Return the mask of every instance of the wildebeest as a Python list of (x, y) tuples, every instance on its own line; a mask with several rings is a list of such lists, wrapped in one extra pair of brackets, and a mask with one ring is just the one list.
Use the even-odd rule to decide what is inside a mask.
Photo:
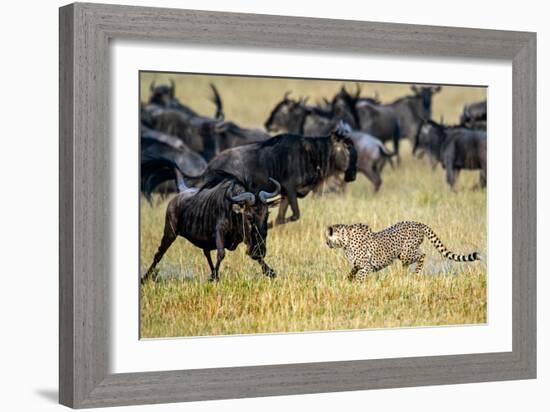
[(205, 160), (200, 155), (189, 148), (179, 139), (142, 126), (140, 143), (141, 157), (141, 192), (150, 203), (153, 190), (164, 194), (176, 192), (176, 188), (173, 182), (173, 174), (172, 170), (166, 168), (158, 159), (165, 159), (175, 163), (186, 175), (195, 176), (200, 175), (205, 171), (207, 164)]
[(414, 95), (404, 96), (388, 104), (394, 108), (399, 120), (400, 132), (400, 137), (409, 139), (412, 143), (419, 126), (424, 120), (432, 120), (432, 101), (433, 95), (441, 91), (441, 86), (424, 86), (418, 87), (414, 85), (410, 87)]
[[(142, 282), (153, 277), (153, 271), (167, 250), (178, 236), (184, 237), (194, 245), (202, 249), (211, 271), (210, 280), (215, 281), (219, 280), (219, 267), (225, 255), (225, 249), (235, 250), (242, 241), (247, 245), (247, 254), (259, 263), (264, 274), (269, 277), (275, 277), (276, 273), (264, 260), (266, 252), (268, 208), (271, 201), (276, 198), (280, 190), (280, 184), (270, 177), (270, 185), (276, 189), (270, 192), (261, 190), (256, 194), (249, 191), (237, 177), (221, 171), (209, 174), (208, 179), (200, 189), (186, 187), (181, 177), (180, 171), (172, 164), (180, 193), (169, 202), (166, 211), (164, 230), (162, 239), (151, 265), (143, 277)], [(216, 265), (212, 263), (211, 253), (213, 249), (217, 251)]]
[[(259, 190), (267, 185), (270, 177), (278, 181), (282, 187), (281, 191), (282, 199), (278, 214), (275, 223), (280, 224), (300, 219), (300, 212), (297, 199), (305, 196), (329, 176), (343, 172), (345, 181), (354, 181), (356, 176), (357, 152), (353, 143), (347, 132), (338, 127), (330, 135), (321, 137), (307, 137), (290, 134), (281, 134), (263, 142), (254, 143), (226, 150), (215, 157), (209, 164), (205, 176), (212, 171), (221, 170), (234, 175), (253, 191)], [(192, 185), (201, 185), (202, 178), (187, 179)], [(285, 219), (286, 212), (290, 204), (292, 211), (292, 217)]]
[(461, 116), (460, 121), (461, 125), (471, 128), (478, 129), (486, 130), (487, 114), (487, 100), (469, 104), (464, 106), (463, 113)]
[(480, 170), (480, 178), (479, 185), (486, 188), (487, 164), (487, 143), (486, 132), (481, 130), (476, 130), (458, 126), (448, 127), (429, 120), (422, 123), (419, 127), (415, 139), (413, 150), (413, 155), (420, 148), (425, 148), (433, 158), (440, 162), (442, 166), (446, 171), (446, 179), (451, 188), (453, 188), (459, 173), (461, 169), (467, 169)]
[(216, 106), (216, 117), (212, 118), (207, 116), (191, 115), (176, 109), (171, 109), (156, 111), (149, 115), (142, 113), (142, 117), (148, 119), (152, 127), (166, 134), (176, 136), (192, 149), (203, 156), (205, 160), (210, 161), (215, 155), (228, 148), (265, 140), (270, 137), (267, 133), (256, 129), (243, 128), (232, 122), (224, 120), (224, 113), (221, 98), (215, 86), (211, 85), (213, 93), (212, 99)]
[(333, 97), (332, 101), (325, 100), (325, 104), (315, 106), (306, 104), (308, 98), (296, 100), (288, 98), (290, 92), (286, 92), (282, 100), (276, 104), (265, 123), (266, 130), (273, 132), (283, 132), (308, 136), (317, 136), (327, 134), (332, 130), (341, 122), (348, 124), (353, 129), (358, 129), (358, 123), (355, 111), (350, 109), (359, 100), (363, 102), (377, 103), (378, 101), (374, 99), (366, 97), (358, 97), (359, 87), (355, 95), (351, 95), (343, 86), (340, 91)]
[[(189, 116), (197, 116), (197, 113), (188, 106), (183, 104), (180, 100), (175, 97), (175, 84), (171, 78), (169, 85), (164, 84), (156, 85), (154, 81), (151, 82), (150, 89), (149, 105), (155, 105), (162, 108), (169, 109), (174, 109), (184, 113)], [(213, 92), (217, 94), (217, 91)]]
[(283, 133), (287, 133), (304, 135), (304, 124), (308, 115), (311, 111), (311, 107), (307, 106), (304, 99), (295, 100), (288, 97), (291, 91), (287, 91), (280, 102), (275, 105), (264, 125), (266, 130), (270, 132)]
[(382, 142), (376, 138), (368, 134), (354, 130), (350, 135), (358, 154), (357, 165), (357, 170), (361, 172), (373, 183), (375, 191), (378, 191), (382, 183), (381, 174), (386, 163), (389, 162), (392, 164), (391, 158), (395, 153), (390, 152)]

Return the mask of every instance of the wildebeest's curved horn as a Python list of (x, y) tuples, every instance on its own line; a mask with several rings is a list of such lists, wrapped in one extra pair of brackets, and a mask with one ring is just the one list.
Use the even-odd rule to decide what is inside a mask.
[(155, 83), (153, 80), (150, 85), (150, 91), (153, 92), (155, 88)]
[(175, 83), (173, 79), (170, 79), (170, 94), (171, 98), (174, 98), (175, 94)]
[(254, 204), (255, 202), (255, 197), (253, 193), (249, 192), (244, 192), (234, 196), (230, 197), (233, 202), (238, 203), (246, 202), (250, 206)]
[(284, 101), (287, 101), (290, 94), (291, 94), (291, 90), (289, 90), (285, 92), (283, 98)]
[(416, 85), (413, 85), (412, 84), (411, 89), (415, 94), (419, 94), (420, 92), (420, 91)]
[(269, 180), (276, 186), (275, 191), (272, 192), (260, 191), (258, 196), (263, 203), (267, 203), (271, 199), (275, 197), (280, 193), (281, 187), (280, 183), (274, 179), (270, 177)]

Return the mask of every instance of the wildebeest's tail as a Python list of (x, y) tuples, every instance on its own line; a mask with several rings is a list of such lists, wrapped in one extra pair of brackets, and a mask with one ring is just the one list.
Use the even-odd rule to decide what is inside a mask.
[(223, 120), (225, 115), (224, 116), (222, 101), (221, 102), (221, 97), (217, 89), (214, 84), (211, 83), (210, 86), (212, 90), (213, 94), (212, 100), (213, 102), (216, 106), (216, 111), (215, 118), (218, 120)]
[(447, 249), (439, 238), (434, 232), (431, 228), (426, 225), (422, 225), (422, 228), (426, 236), (442, 256), (451, 260), (462, 262), (470, 262), (478, 260), (482, 260), (478, 252), (474, 252), (470, 254), (466, 255), (456, 254)]
[(188, 188), (184, 179), (186, 177), (179, 167), (176, 162), (161, 156), (147, 154), (143, 154), (141, 160), (141, 191), (147, 200), (151, 203), (152, 199), (151, 196), (155, 189), (161, 184), (167, 181), (175, 181), (178, 192), (182, 192)]
[(392, 158), (392, 157), (397, 155), (397, 153), (395, 151), (391, 152), (381, 141), (379, 145), (380, 153), (383, 157), (387, 159), (390, 164), (391, 167), (394, 168), (394, 164)]

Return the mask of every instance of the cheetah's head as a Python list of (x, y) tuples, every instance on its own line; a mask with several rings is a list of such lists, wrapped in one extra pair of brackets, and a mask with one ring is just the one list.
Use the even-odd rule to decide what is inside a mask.
[(336, 224), (338, 225), (333, 225), (328, 227), (325, 233), (327, 246), (331, 248), (340, 248), (345, 246), (347, 242), (347, 225)]

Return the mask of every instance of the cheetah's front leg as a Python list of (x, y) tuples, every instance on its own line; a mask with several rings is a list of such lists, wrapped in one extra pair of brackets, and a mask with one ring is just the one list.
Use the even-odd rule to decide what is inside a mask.
[(369, 267), (364, 267), (358, 270), (358, 271), (355, 277), (356, 277), (357, 280), (362, 281), (371, 273), (373, 272), (373, 271), (372, 267), (368, 266)]
[(348, 274), (347, 278), (349, 281), (353, 281), (356, 277), (356, 275), (359, 270), (359, 268), (357, 267), (353, 267), (353, 268), (349, 274)]

